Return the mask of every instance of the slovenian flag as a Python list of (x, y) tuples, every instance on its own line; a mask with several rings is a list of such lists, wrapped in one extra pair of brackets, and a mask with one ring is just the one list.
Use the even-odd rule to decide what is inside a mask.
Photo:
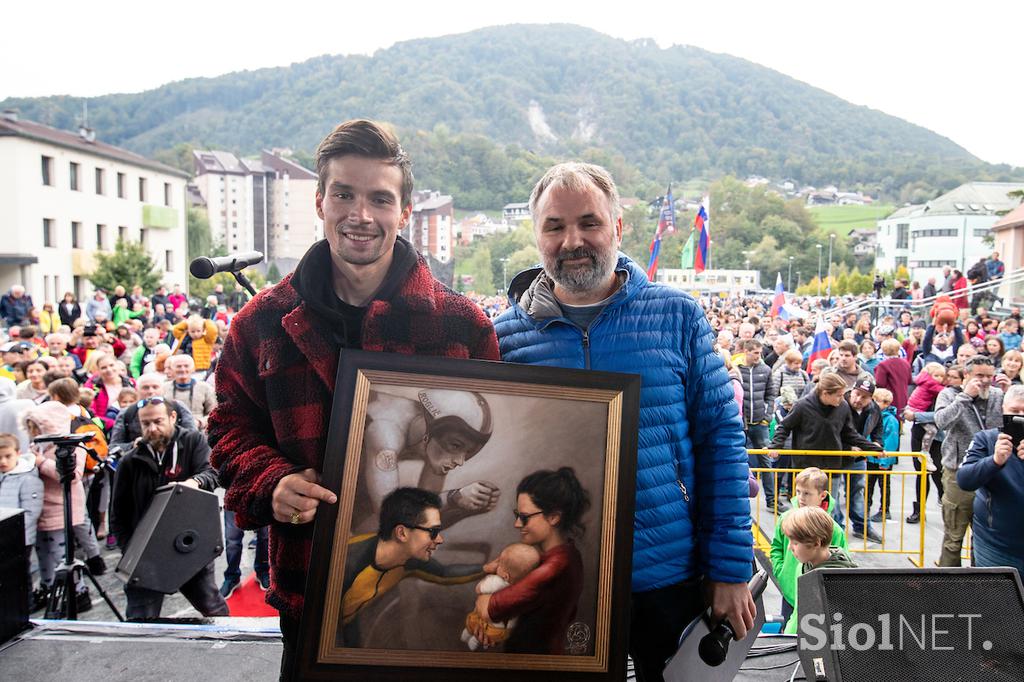
[(708, 227), (709, 196), (704, 196), (702, 200), (701, 205), (694, 219), (694, 230), (697, 236), (696, 241), (696, 250), (694, 260), (694, 269), (696, 273), (704, 272), (709, 262), (709, 249), (710, 243)]
[(810, 354), (807, 360), (807, 368), (809, 372), (814, 361), (819, 358), (827, 359), (832, 349), (831, 340), (828, 331), (827, 323), (823, 320), (819, 320), (816, 326)]
[(647, 270), (648, 281), (654, 282), (658, 266), (658, 259), (662, 237), (667, 235), (675, 230), (675, 223), (674, 202), (670, 184), (667, 193), (663, 200), (656, 232), (650, 246), (650, 258)]
[(784, 308), (785, 302), (785, 293), (781, 277), (781, 273), (777, 273), (777, 280), (775, 288), (774, 296), (771, 307), (770, 315), (773, 317), (780, 317), (783, 319), (788, 319), (788, 315)]

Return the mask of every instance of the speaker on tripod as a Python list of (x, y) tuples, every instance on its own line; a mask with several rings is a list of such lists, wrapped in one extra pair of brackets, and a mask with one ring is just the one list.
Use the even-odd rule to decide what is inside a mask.
[(1015, 568), (817, 569), (798, 578), (799, 655), (806, 680), (813, 682), (852, 682), (886, 680), (928, 680), (932, 682), (951, 680), (1020, 681), (1024, 667), (1024, 591)]
[(223, 551), (218, 497), (213, 493), (175, 483), (158, 488), (145, 514), (136, 528), (116, 569), (117, 576), (131, 586), (172, 594)]

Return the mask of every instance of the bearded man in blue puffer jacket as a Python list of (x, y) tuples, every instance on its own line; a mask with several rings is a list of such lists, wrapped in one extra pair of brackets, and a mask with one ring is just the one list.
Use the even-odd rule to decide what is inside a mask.
[(509, 288), (511, 308), (495, 321), (502, 358), (508, 362), (634, 373), (642, 377), (629, 649), (640, 682), (661, 681), (666, 660), (676, 651), (681, 630), (706, 607), (702, 585), (707, 588), (715, 620), (727, 617), (740, 639), (752, 625), (756, 609), (747, 587), (753, 560), (744, 431), (722, 359), (713, 350), (714, 334), (700, 306), (690, 296), (671, 287), (650, 283), (643, 270), (618, 250), (622, 234), (621, 211), (615, 184), (607, 170), (590, 164), (568, 163), (552, 167), (533, 189), (530, 204), (536, 238), (543, 265), (517, 274)]

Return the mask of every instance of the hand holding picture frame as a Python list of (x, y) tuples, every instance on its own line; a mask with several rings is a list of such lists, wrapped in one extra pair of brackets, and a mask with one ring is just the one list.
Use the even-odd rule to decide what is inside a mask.
[(295, 679), (511, 680), (542, 672), (546, 680), (624, 680), (628, 620), (640, 379), (634, 375), (344, 350), (341, 357), (321, 484), (338, 493), (338, 505), (321, 505), (317, 515), (295, 673)]

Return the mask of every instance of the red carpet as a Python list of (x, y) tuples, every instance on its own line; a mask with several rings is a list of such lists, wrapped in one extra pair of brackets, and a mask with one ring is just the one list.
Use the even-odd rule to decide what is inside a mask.
[(265, 602), (265, 593), (260, 588), (254, 573), (250, 574), (241, 580), (241, 584), (226, 601), (230, 611), (230, 616), (237, 617), (277, 617), (279, 612)]

